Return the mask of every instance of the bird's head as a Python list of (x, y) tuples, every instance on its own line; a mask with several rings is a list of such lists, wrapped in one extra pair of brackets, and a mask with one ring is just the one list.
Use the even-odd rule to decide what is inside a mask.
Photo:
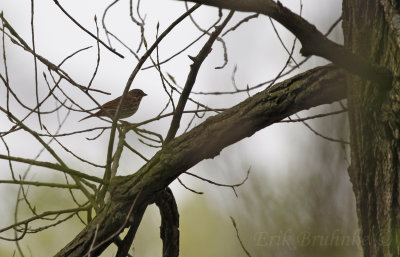
[(130, 91), (129, 91), (128, 95), (129, 97), (140, 98), (140, 99), (148, 94), (144, 93), (141, 89), (134, 89)]

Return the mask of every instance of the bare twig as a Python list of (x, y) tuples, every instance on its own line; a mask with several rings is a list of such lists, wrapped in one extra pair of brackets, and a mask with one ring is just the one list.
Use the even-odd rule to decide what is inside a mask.
[(235, 11), (231, 11), (221, 25), (217, 27), (215, 31), (210, 35), (210, 37), (197, 56), (192, 58), (193, 62), (189, 74), (188, 74), (186, 83), (181, 95), (175, 112), (167, 135), (164, 143), (166, 144), (174, 138), (178, 130), (180, 125), (180, 121), (188, 98), (191, 92), (201, 65), (211, 50), (212, 45), (229, 21), (233, 15)]
[[(107, 155), (106, 170), (104, 174), (104, 180), (109, 181), (111, 174), (111, 167), (113, 147), (115, 136), (117, 121), (116, 117), (118, 117), (121, 110), (121, 103), (123, 102), (127, 95), (131, 85), (137, 74), (140, 70), (142, 66), (147, 59), (156, 47), (165, 37), (171, 30), (191, 13), (201, 6), (197, 4), (182, 15), (177, 19), (161, 34), (153, 44), (140, 59), (134, 70), (132, 72), (127, 82), (119, 104), (118, 105), (113, 121), (108, 146)], [(100, 195), (100, 197), (104, 197), (107, 186), (106, 186), (103, 191)]]
[[(97, 58), (95, 70), (89, 82), (87, 88), (87, 92), (90, 88), (90, 85), (91, 87), (93, 81), (96, 76), (99, 66), (101, 57), (100, 52), (100, 44), (98, 39), (97, 41)], [(97, 18), (96, 15), (94, 19), (96, 27), (96, 31), (97, 39), (99, 38), (99, 29), (97, 23)]]
[(203, 192), (197, 191), (193, 189), (190, 188), (183, 183), (180, 178), (177, 178), (178, 182), (186, 189), (196, 194), (204, 194)]
[(248, 251), (244, 245), (240, 237), (238, 229), (235, 221), (233, 217), (230, 217), (233, 225), (235, 229), (236, 233), (236, 235), (244, 252), (245, 252), (248, 257), (251, 257), (250, 253)]
[[(85, 47), (78, 50), (74, 52), (62, 60), (58, 66), (59, 67), (61, 67), (67, 60), (71, 58), (77, 54), (81, 52), (89, 49), (93, 47), (91, 46), (87, 46), (89, 47)], [(106, 93), (109, 94), (111, 93)]]
[(2, 19), (2, 45), (3, 61), (5, 72), (5, 80), (2, 75), (1, 77), (2, 79), (7, 88), (6, 101), (6, 108), (8, 112), (9, 110), (9, 98), (10, 90), (9, 81), (8, 70), (6, 53), (5, 38), (4, 22)]
[(231, 187), (234, 192), (237, 198), (238, 196), (235, 188), (240, 186), (244, 184), (248, 179), (250, 172), (251, 168), (249, 168), (247, 172), (246, 176), (243, 180), (243, 181), (236, 184), (228, 185), (230, 184), (224, 184), (218, 183), (208, 179), (203, 178), (197, 175), (187, 171), (184, 173), (187, 174), (214, 185), (224, 187)]
[(40, 187), (44, 186), (45, 187), (63, 188), (78, 189), (80, 188), (76, 185), (72, 185), (55, 183), (38, 182), (34, 181), (25, 181), (21, 180), (17, 181), (11, 180), (0, 180), (0, 184), (6, 184), (25, 185), (30, 185)]
[(290, 51), (288, 49), (281, 38), (279, 33), (275, 26), (275, 25), (271, 18), (269, 16), (269, 19), (275, 33), (281, 44), (285, 50), (291, 58), (294, 63), (295, 63), (297, 68), (299, 68), (299, 64), (296, 61), (292, 56), (293, 52), (293, 51), (294, 50)]
[(4, 228), (0, 229), (0, 233), (8, 230), (18, 226), (28, 224), (33, 221), (49, 216), (55, 216), (55, 218), (63, 214), (68, 213), (75, 213), (81, 211), (85, 211), (90, 208), (92, 207), (90, 206), (87, 206), (83, 207), (68, 209), (53, 211), (47, 211), (35, 216), (24, 220), (13, 224)]
[(246, 17), (241, 20), (235, 25), (229, 29), (224, 32), (221, 37), (222, 37), (231, 32), (235, 30), (244, 23), (248, 22), (249, 21), (254, 18), (258, 18), (259, 14), (257, 13), (255, 14), (253, 14)]
[(346, 112), (347, 112), (347, 108), (342, 110), (325, 113), (310, 116), (303, 118), (295, 119), (283, 120), (278, 122), (283, 123), (288, 123), (301, 122), (307, 120), (308, 120), (325, 117), (333, 115), (340, 114)]
[(113, 49), (107, 45), (97, 37), (85, 28), (80, 24), (59, 4), (58, 0), (53, 0), (54, 2), (67, 17), (72, 21), (81, 29), (88, 34), (97, 41), (99, 42), (110, 51), (121, 58), (124, 58), (124, 56), (116, 51), (117, 50)]
[(134, 153), (138, 155), (140, 157), (145, 161), (147, 161), (145, 162), (149, 161), (149, 159), (145, 157), (139, 152), (136, 150), (131, 146), (127, 143), (125, 141), (124, 146), (125, 146)]
[(109, 46), (112, 47), (111, 41), (109, 37), (109, 33), (110, 35), (109, 31), (106, 26), (105, 19), (105, 18), (108, 12), (111, 8), (112, 7), (118, 2), (119, 2), (119, 0), (115, 0), (115, 1), (109, 4), (105, 9), (102, 16), (102, 25), (105, 32), (106, 37), (108, 41)]
[(204, 3), (220, 8), (225, 8), (233, 10), (249, 12), (257, 12), (269, 16), (280, 23), (298, 38), (302, 45), (301, 54), (307, 56), (316, 55), (327, 59), (331, 61), (335, 64), (357, 75), (374, 82), (386, 90), (391, 87), (393, 79), (398, 79), (385, 67), (376, 65), (371, 63), (363, 57), (353, 53), (343, 46), (332, 41), (327, 38), (312, 24), (300, 16), (283, 6), (281, 2), (252, 0), (246, 1), (244, 5), (240, 1), (234, 0), (216, 0), (212, 1), (196, 0), (191, 0), (191, 2)]
[[(335, 142), (343, 144), (345, 144), (349, 145), (350, 143), (347, 141), (333, 138), (323, 135), (322, 134), (318, 132), (314, 129), (308, 124), (303, 120), (304, 121), (301, 121), (306, 127), (316, 135), (329, 141)], [(301, 118), (296, 114), (296, 116), (299, 120)], [(289, 118), (290, 120), (290, 117)]]
[(35, 86), (36, 98), (38, 114), (38, 119), (40, 127), (42, 127), (41, 116), (40, 117), (39, 101), (38, 82), (37, 59), (36, 56), (35, 37), (34, 28), (34, 0), (31, 0), (31, 30), (32, 46), (34, 62), (34, 66), (35, 82)]
[(105, 165), (100, 165), (89, 161), (84, 158), (80, 157), (62, 144), (56, 137), (50, 134), (50, 133), (44, 125), (43, 127), (51, 138), (53, 138), (65, 151), (69, 153), (76, 158), (81, 161), (91, 165), (95, 167), (101, 168), (105, 168)]
[(139, 18), (139, 20), (136, 19), (133, 15), (133, 0), (130, 0), (130, 5), (129, 7), (130, 11), (130, 15), (131, 19), (136, 25), (140, 27), (141, 35), (141, 39), (140, 41), (136, 52), (140, 52), (139, 51), (141, 47), (144, 43), (145, 39), (144, 34), (144, 27), (145, 23), (143, 18), (141, 17), (139, 9), (140, 4), (140, 0), (137, 1), (136, 11)]
[[(225, 67), (228, 62), (227, 48), (226, 45), (225, 41), (220, 37), (219, 36), (215, 39), (221, 43), (223, 50), (224, 63), (220, 66), (215, 67), (215, 69), (221, 69)], [(190, 15), (190, 19), (197, 29), (202, 32), (208, 35), (211, 35), (211, 33), (207, 31), (200, 27), (201, 26), (197, 23), (192, 15)], [(222, 11), (220, 8), (218, 11), (218, 17), (217, 21), (210, 27), (215, 27), (217, 23), (218, 24), (222, 17)], [(187, 1), (185, 1), (185, 5), (186, 9), (188, 9), (188, 5)]]
[(99, 183), (103, 183), (105, 182), (101, 179), (97, 177), (89, 175), (86, 174), (78, 171), (58, 164), (47, 162), (37, 161), (35, 160), (18, 157), (4, 155), (0, 153), (0, 159), (3, 159), (13, 161), (30, 164), (36, 166), (44, 167), (55, 170), (61, 171), (72, 176), (74, 176), (89, 180), (95, 182)]

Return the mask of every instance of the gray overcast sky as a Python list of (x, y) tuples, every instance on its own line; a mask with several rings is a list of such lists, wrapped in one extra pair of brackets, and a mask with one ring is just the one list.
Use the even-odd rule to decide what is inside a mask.
[[(232, 90), (231, 76), (233, 69), (237, 65), (236, 81), (238, 88), (244, 88), (273, 78), (286, 62), (287, 55), (273, 32), (270, 22), (265, 16), (245, 24), (226, 38), (229, 62), (223, 70), (213, 69), (223, 63), (223, 52), (220, 44), (216, 43), (211, 54), (200, 71), (194, 91)], [(192, 171), (215, 178), (219, 181), (229, 180), (225, 171), (234, 167), (239, 167), (234, 178), (238, 179), (244, 176), (246, 167), (252, 166), (267, 167), (272, 169), (262, 168), (262, 172), (268, 172), (279, 181), (287, 176), (286, 172), (304, 153), (303, 149), (313, 135), (301, 124), (278, 124), (257, 133), (252, 137), (224, 150), (219, 158), (205, 161), (193, 168)], [(79, 82), (84, 85), (88, 83), (94, 70), (97, 57), (95, 41), (69, 20), (51, 0), (35, 1), (35, 32), (37, 52), (55, 63), (59, 63), (65, 57), (78, 49), (88, 46), (95, 47), (78, 55), (64, 65), (64, 69)], [(93, 87), (112, 93), (112, 96), (93, 94), (101, 104), (121, 94), (136, 61), (119, 43), (112, 39), (113, 47), (126, 56), (123, 60), (101, 47), (101, 61), (98, 74), (93, 83)], [(33, 58), (28, 54), (13, 46), (6, 40), (9, 73), (13, 88), (31, 106), (35, 105), (33, 74)], [(166, 103), (167, 99), (162, 88), (159, 76), (154, 68), (139, 73), (132, 86), (141, 88), (149, 95), (144, 99), (138, 112), (127, 121), (138, 122), (157, 115)], [(141, 13), (146, 15), (146, 38), (149, 45), (155, 40), (155, 28), (158, 21), (162, 31), (185, 10), (183, 3), (178, 1), (165, 1), (147, 0), (142, 2)], [(122, 1), (110, 10), (106, 20), (108, 28), (136, 50), (140, 37), (140, 30), (129, 20), (128, 1)], [(60, 2), (67, 11), (86, 28), (95, 33), (94, 15), (98, 17), (101, 39), (106, 41), (101, 25), (101, 18), (105, 7), (112, 1), (86, 1), (70, 0)], [(303, 0), (303, 16), (323, 32), (339, 17), (341, 10), (341, 1), (326, 0), (322, 1)], [(26, 41), (30, 43), (30, 0), (0, 0), (0, 8), (8, 20)], [(182, 48), (201, 34), (187, 18), (160, 44), (160, 59), (163, 60)], [(104, 163), (109, 133), (105, 133), (97, 141), (87, 141), (83, 135), (69, 138), (63, 142), (79, 155), (86, 157), (93, 161)], [(191, 60), (186, 55), (195, 55), (205, 38), (183, 54), (162, 66), (163, 70), (173, 75), (179, 85), (183, 87)], [(31, 137), (19, 133), (7, 138), (7, 142), (13, 146), (12, 154), (16, 156), (32, 157), (36, 155), (40, 148)], [(102, 121), (93, 119), (78, 123), (84, 113), (72, 113), (61, 132), (71, 131), (104, 125)], [(221, 108), (228, 107), (246, 98), (246, 93), (234, 96), (216, 97), (193, 96), (210, 106)], [(193, 15), (202, 27), (206, 27), (216, 20), (217, 8), (202, 7)], [(143, 160), (126, 153), (120, 166), (121, 174), (129, 174), (144, 164)], [(85, 95), (64, 84), (64, 88), (73, 95), (88, 110), (96, 106)], [(146, 126), (164, 135), (170, 119)], [(130, 135), (129, 139), (140, 148), (145, 156), (150, 157), (157, 150), (140, 146), (136, 135)], [(101, 177), (100, 171), (78, 163), (73, 157), (66, 153), (62, 155), (67, 161), (76, 163), (76, 167), (87, 167), (88, 171)], [(290, 48), (294, 37), (275, 22), (286, 45)], [(57, 116), (43, 116), (44, 123), (50, 130), (55, 131), (57, 124)], [(326, 62), (318, 58), (312, 58), (300, 71)], [(39, 74), (40, 94), (43, 98), (48, 92), (43, 77)], [(299, 1), (281, 1), (294, 11), (299, 12)], [(5, 115), (0, 115), (0, 129), (5, 129), (9, 124)], [(230, 24), (233, 24), (249, 14), (237, 13)], [(0, 104), (4, 106), (5, 87), (0, 87)], [(37, 127), (37, 118), (33, 115), (28, 123)], [(8, 170), (8, 163), (2, 160), (0, 164), (3, 170)], [(19, 108), (14, 111), (22, 117), (26, 111)], [(341, 41), (337, 30), (332, 35), (333, 39)], [(298, 46), (294, 55), (297, 60), (301, 60)], [(1, 172), (0, 178), (9, 178), (8, 172)], [(182, 186), (174, 185), (175, 190), (182, 191)], [(220, 174), (209, 171), (212, 169), (222, 170)], [(47, 105), (45, 109), (54, 108), (53, 103)], [(3, 63), (0, 63), (0, 71), (4, 72)], [(190, 178), (184, 177), (185, 181), (193, 182)], [(183, 120), (186, 122), (192, 117), (188, 116)], [(0, 152), (4, 153), (5, 149), (2, 145)], [(42, 159), (49, 159), (47, 154)], [(60, 116), (66, 114), (65, 109)], [(194, 120), (197, 124), (202, 121)], [(6, 225), (1, 221), (0, 226)]]

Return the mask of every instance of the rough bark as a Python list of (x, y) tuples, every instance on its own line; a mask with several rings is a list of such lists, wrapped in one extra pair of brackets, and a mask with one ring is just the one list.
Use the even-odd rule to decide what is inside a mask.
[[(111, 197), (109, 201), (87, 227), (55, 256), (85, 256), (91, 247), (91, 257), (99, 254), (112, 242), (122, 229), (130, 224), (136, 224), (135, 219), (141, 218), (141, 214), (148, 204), (154, 202), (154, 196), (166, 187), (183, 172), (205, 159), (212, 158), (219, 154), (222, 149), (240, 140), (250, 136), (262, 129), (295, 113), (318, 105), (330, 103), (345, 98), (345, 71), (332, 66), (326, 66), (313, 69), (271, 87), (249, 98), (237, 105), (215, 116), (209, 118), (201, 124), (190, 131), (172, 140), (161, 150), (144, 166), (132, 175), (115, 177), (110, 185)], [(92, 241), (103, 242), (100, 247)]]
[[(398, 4), (388, 0), (343, 0), (343, 25), (345, 37), (345, 48), (338, 45), (322, 37), (315, 27), (293, 15), (280, 5), (268, 0), (248, 0), (244, 1), (230, 0), (195, 0), (197, 2), (224, 8), (262, 13), (275, 18), (296, 35), (302, 43), (304, 55), (314, 54), (324, 57), (361, 76), (352, 76), (347, 74), (349, 112), (352, 162), (349, 172), (355, 193), (363, 247), (365, 256), (400, 256), (399, 242), (399, 203), (400, 113), (399, 52), (400, 17)], [(162, 190), (179, 175), (202, 160), (216, 156), (224, 148), (294, 113), (315, 106), (344, 98), (345, 73), (337, 68), (326, 67), (315, 69), (299, 75), (262, 92), (248, 99), (236, 106), (216, 116), (210, 118), (197, 127), (173, 140), (160, 151), (143, 167), (133, 175), (113, 179), (111, 187), (111, 200), (85, 229), (56, 256), (82, 256), (87, 253), (93, 240), (105, 243), (91, 252), (94, 255), (98, 254), (113, 241), (119, 230), (127, 226), (127, 219), (131, 225), (148, 204), (154, 201), (153, 196)]]
[[(399, 163), (400, 153), (399, 142), (400, 110), (400, 84), (398, 80), (394, 80), (390, 88), (386, 89), (379, 87), (374, 83), (350, 75), (347, 82), (353, 86), (348, 87), (348, 95), (351, 148), (351, 165), (349, 172), (356, 198), (361, 238), (365, 256), (400, 256), (399, 241), (400, 208), (399, 197)], [(345, 46), (353, 52), (364, 57), (375, 65), (384, 66), (396, 76), (399, 76), (399, 63), (400, 57), (398, 41), (398, 22), (395, 18), (399, 19), (398, 8), (393, 1), (357, 0), (344, 0), (343, 5), (343, 26), (345, 38)]]

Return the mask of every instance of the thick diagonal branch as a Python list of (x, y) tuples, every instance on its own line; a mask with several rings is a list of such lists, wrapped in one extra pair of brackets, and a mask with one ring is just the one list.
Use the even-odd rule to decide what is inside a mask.
[[(56, 256), (83, 256), (89, 250), (91, 239), (96, 235), (99, 241), (108, 239), (109, 244), (114, 240), (110, 236), (123, 226), (130, 205), (135, 198), (136, 203), (132, 215), (136, 216), (136, 210), (141, 210), (146, 206), (154, 201), (154, 197), (182, 173), (205, 159), (212, 158), (219, 154), (222, 149), (232, 144), (252, 135), (258, 131), (283, 119), (295, 113), (323, 104), (327, 104), (345, 98), (346, 87), (344, 71), (332, 66), (326, 66), (310, 70), (269, 88), (249, 98), (237, 105), (219, 114), (209, 118), (201, 124), (191, 130), (174, 139), (155, 155), (149, 162), (133, 175), (127, 176), (118, 176), (113, 179), (110, 186), (111, 198), (102, 210), (82, 232)], [(99, 254), (99, 251), (92, 254)]]

